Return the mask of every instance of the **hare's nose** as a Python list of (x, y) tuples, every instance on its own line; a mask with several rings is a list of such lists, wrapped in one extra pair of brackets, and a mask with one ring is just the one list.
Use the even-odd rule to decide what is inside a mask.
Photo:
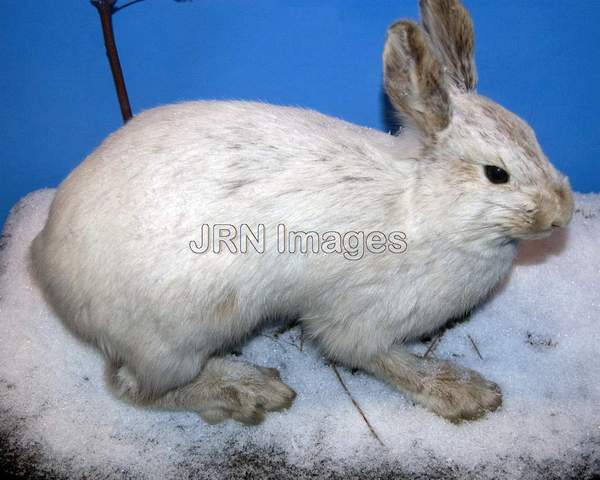
[(551, 226), (553, 228), (562, 228), (568, 225), (568, 224), (570, 220), (571, 216), (570, 213), (568, 217), (563, 217), (559, 219), (556, 219), (552, 221)]
[(573, 198), (571, 190), (567, 186), (562, 186), (556, 189), (556, 199), (557, 207), (554, 218), (553, 218), (551, 223), (552, 227), (565, 227), (571, 219), (573, 211)]

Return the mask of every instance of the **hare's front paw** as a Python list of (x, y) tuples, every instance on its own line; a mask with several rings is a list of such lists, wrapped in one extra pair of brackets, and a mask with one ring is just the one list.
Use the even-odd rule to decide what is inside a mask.
[(290, 407), (296, 395), (294, 391), (281, 381), (279, 373), (276, 369), (253, 366), (233, 378), (226, 379), (219, 387), (219, 406), (198, 410), (204, 420), (210, 423), (218, 423), (228, 418), (232, 418), (247, 425), (257, 425), (264, 420), (265, 412), (282, 410)]
[(455, 367), (445, 362), (439, 362), (423, 382), (423, 390), (417, 396), (419, 401), (432, 411), (454, 423), (458, 423), (464, 420), (475, 420), (496, 409), (502, 404), (502, 394), (498, 385), (485, 379), (477, 373), (471, 370)]

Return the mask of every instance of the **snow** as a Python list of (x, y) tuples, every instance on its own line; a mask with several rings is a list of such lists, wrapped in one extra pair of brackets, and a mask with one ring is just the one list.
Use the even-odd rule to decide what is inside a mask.
[[(477, 422), (453, 425), (405, 399), (399, 392), (370, 376), (338, 367), (343, 380), (385, 445), (377, 443), (329, 365), (310, 344), (300, 349), (300, 333), (297, 327), (279, 335), (269, 330), (243, 347), (242, 357), (263, 365), (279, 368), (284, 380), (299, 394), (291, 410), (269, 414), (262, 426), (246, 427), (231, 421), (211, 427), (193, 413), (143, 410), (121, 403), (108, 393), (103, 382), (103, 363), (99, 354), (73, 337), (49, 309), (27, 270), (26, 253), (30, 242), (43, 225), (54, 190), (31, 193), (14, 207), (6, 224), (0, 250), (0, 446), (5, 453), (53, 476), (88, 476), (92, 478), (229, 478), (236, 477), (307, 478), (312, 476), (332, 478), (387, 477), (436, 478), (591, 478), (600, 472), (600, 262), (600, 194), (576, 194), (576, 210), (570, 228), (546, 240), (523, 243), (513, 273), (492, 298), (467, 320), (446, 331), (433, 354), (473, 369), (499, 384), (505, 394), (502, 409)], [(415, 351), (425, 353), (429, 342), (412, 345)]]

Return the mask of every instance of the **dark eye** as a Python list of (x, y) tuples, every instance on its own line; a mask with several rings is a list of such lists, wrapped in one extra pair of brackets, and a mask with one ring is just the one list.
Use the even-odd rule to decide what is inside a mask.
[(486, 165), (484, 168), (486, 175), (490, 182), (497, 184), (503, 184), (509, 182), (509, 175), (507, 171), (499, 167), (492, 165)]

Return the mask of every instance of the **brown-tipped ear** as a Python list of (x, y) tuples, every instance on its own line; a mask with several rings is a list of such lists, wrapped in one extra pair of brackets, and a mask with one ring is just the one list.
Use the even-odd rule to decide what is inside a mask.
[(436, 133), (446, 128), (450, 122), (451, 108), (443, 69), (432, 49), (425, 34), (419, 26), (412, 21), (404, 20), (395, 23), (389, 28), (383, 56), (385, 89), (393, 105), (402, 117), (409, 120), (428, 137), (435, 137)]
[(472, 18), (459, 0), (420, 0), (420, 7), (423, 26), (428, 34), (439, 57), (446, 68), (450, 78), (461, 90), (466, 91), (474, 90), (477, 82), (477, 74), (474, 59), (474, 35)]

